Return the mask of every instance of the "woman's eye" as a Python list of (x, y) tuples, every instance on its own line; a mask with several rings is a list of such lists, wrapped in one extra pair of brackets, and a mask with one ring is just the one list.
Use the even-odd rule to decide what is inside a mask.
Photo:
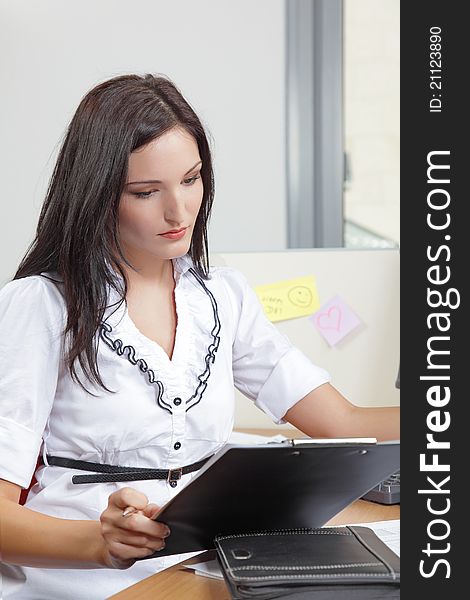
[[(159, 191), (160, 190), (152, 190), (150, 191), (136, 192), (132, 193), (138, 198), (142, 198), (143, 199), (148, 198), (154, 194), (155, 193)], [(187, 187), (194, 185), (195, 181), (200, 178), (200, 174), (197, 175), (187, 179), (183, 180), (183, 182)]]
[(147, 198), (151, 196), (154, 192), (155, 191), (147, 191), (145, 192), (138, 192), (134, 193), (135, 196), (139, 198)]
[(200, 178), (200, 175), (198, 175), (191, 178), (187, 179), (184, 180), (184, 183), (188, 185), (192, 185), (194, 184), (196, 180)]

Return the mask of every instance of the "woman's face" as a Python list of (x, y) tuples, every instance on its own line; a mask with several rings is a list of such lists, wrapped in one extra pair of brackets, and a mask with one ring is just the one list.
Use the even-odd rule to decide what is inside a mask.
[[(176, 258), (188, 252), (195, 223), (203, 198), (203, 185), (200, 172), (202, 164), (197, 144), (193, 137), (183, 129), (175, 128), (130, 154), (127, 182), (120, 200), (119, 211), (119, 232), (121, 244), (125, 253), (130, 256), (152, 256), (164, 259)], [(162, 236), (168, 231), (185, 229), (182, 235)]]

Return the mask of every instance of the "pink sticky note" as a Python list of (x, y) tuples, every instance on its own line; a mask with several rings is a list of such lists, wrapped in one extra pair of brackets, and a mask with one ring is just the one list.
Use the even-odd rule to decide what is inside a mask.
[(315, 326), (325, 339), (330, 346), (334, 346), (348, 334), (356, 328), (361, 322), (352, 309), (342, 300), (340, 296), (335, 296), (326, 303), (315, 313), (310, 318), (313, 322)]

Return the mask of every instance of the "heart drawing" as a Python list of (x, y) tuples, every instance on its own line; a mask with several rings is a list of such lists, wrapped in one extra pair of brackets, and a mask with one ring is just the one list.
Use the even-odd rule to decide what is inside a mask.
[(317, 326), (321, 329), (331, 329), (336, 331), (340, 331), (342, 314), (341, 309), (337, 306), (331, 306), (327, 312), (319, 313), (316, 318)]

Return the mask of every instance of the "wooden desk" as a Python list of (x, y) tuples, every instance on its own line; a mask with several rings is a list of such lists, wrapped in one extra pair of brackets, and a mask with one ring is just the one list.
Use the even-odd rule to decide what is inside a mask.
[[(175, 565), (141, 581), (111, 597), (107, 600), (170, 600), (232, 600), (223, 581), (208, 578), (197, 575), (182, 566), (215, 558), (214, 551), (207, 551), (183, 562)], [(350, 523), (367, 522), (396, 519), (400, 519), (400, 505), (387, 506), (361, 500), (358, 500), (339, 513), (326, 524), (331, 525), (342, 525)], [(265, 435), (283, 434), (287, 437), (304, 437), (302, 433), (278, 429), (274, 430), (245, 430), (243, 431)]]

